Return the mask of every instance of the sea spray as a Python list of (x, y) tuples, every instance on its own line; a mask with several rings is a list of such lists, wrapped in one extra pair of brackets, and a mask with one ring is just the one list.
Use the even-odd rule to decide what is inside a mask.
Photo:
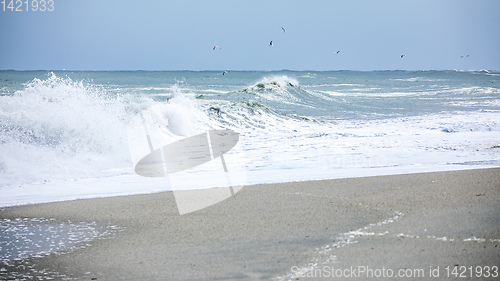
[(111, 92), (101, 85), (97, 85), (87, 80), (76, 81), (68, 77), (61, 77), (49, 72), (46, 79), (33, 79), (25, 84), (24, 88), (9, 95), (0, 95), (0, 174), (0, 185), (17, 185), (25, 183), (107, 176), (119, 173), (131, 173), (132, 164), (130, 160), (126, 127), (131, 118), (153, 106), (158, 110), (159, 120), (166, 137), (165, 141), (170, 141), (211, 128), (211, 123), (203, 110), (198, 105), (193, 95), (175, 84), (164, 93), (169, 98), (156, 100), (152, 97), (126, 93)]
[(36, 78), (26, 84), (24, 88), (9, 96), (1, 96), (0, 111), (0, 148), (4, 165), (0, 185), (17, 184), (34, 181), (44, 181), (56, 179), (78, 178), (99, 175), (108, 168), (123, 167), (127, 161), (127, 155), (122, 152), (126, 147), (123, 129), (124, 123), (128, 117), (128, 101), (118, 96), (109, 95), (100, 87), (81, 81), (74, 81), (67, 77), (59, 77), (51, 72), (47, 79), (41, 80)]
[(188, 95), (183, 92), (183, 89), (176, 85), (172, 89), (172, 96), (168, 103), (163, 104), (163, 112), (168, 129), (174, 134), (180, 136), (188, 136), (193, 135), (201, 131), (209, 129), (206, 125), (209, 123), (208, 118), (203, 112), (192, 95)]

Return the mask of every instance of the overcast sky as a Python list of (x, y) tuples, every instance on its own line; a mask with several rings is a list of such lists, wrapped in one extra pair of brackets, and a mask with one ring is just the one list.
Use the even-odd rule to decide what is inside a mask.
[[(484, 69), (500, 70), (500, 0), (470, 0), (361, 1), (351, 0), (341, 1), (327, 0), (281, 1), (265, 0), (239, 1), (225, 0), (135, 1), (117, 0), (54, 0), (54, 12), (16, 12), (0, 10), (0, 69), (89, 70), (366, 70), (426, 70), (439, 69), (476, 70)], [(221, 49), (211, 50), (217, 44)]]

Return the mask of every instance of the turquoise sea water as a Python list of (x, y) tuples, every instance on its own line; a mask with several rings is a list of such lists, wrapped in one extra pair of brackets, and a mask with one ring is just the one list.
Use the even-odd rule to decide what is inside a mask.
[[(69, 192), (71, 198), (113, 195), (122, 185), (108, 184), (118, 179), (128, 187), (121, 194), (163, 190), (155, 184), (145, 183), (132, 171), (138, 157), (130, 146), (127, 127), (132, 119), (153, 106), (158, 110), (166, 143), (212, 129), (231, 129), (238, 133), (245, 153), (248, 184), (347, 177), (496, 166), (500, 166), (500, 72), (490, 71), (463, 72), (457, 71), (372, 71), (368, 72), (340, 71), (327, 72), (295, 71), (256, 72), (188, 71), (154, 72), (146, 71), (101, 72), (72, 71), (0, 71), (0, 191), (5, 199), (3, 205), (37, 202), (36, 195), (24, 199), (13, 196), (36, 186), (65, 185), (65, 192), (57, 188), (47, 196)], [(106, 182), (106, 190), (82, 190), (79, 194), (70, 184), (84, 185), (89, 179), (98, 187)]]

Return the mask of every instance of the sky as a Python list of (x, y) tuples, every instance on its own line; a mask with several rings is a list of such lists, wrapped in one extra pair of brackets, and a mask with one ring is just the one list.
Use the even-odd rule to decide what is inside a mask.
[[(389, 1), (347, 0), (343, 1), (327, 0), (280, 1), (268, 0), (237, 1), (225, 0), (140, 1), (116, 0), (53, 0), (53, 11), (27, 11), (24, 3), (20, 12), (10, 11), (7, 0), (5, 10), (0, 2), (0, 69), (31, 70), (269, 70), (438, 70), (446, 69), (467, 70), (500, 70), (500, 0), (397, 0)], [(222, 48), (213, 50), (216, 45)]]

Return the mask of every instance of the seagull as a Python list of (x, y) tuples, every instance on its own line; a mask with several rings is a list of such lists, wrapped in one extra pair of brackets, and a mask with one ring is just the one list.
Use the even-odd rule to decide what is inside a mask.
[(213, 47), (213, 51), (214, 50), (217, 48), (221, 49), (221, 47), (217, 45)]
[(401, 57), (402, 58), (406, 56), (405, 54), (402, 54)]
[(227, 72), (228, 71), (224, 71), (222, 75), (225, 75)]
[(286, 31), (284, 27), (281, 27), (281, 29), (282, 29), (285, 34), (286, 32)]
[(462, 55), (461, 58), (466, 58), (470, 56), (471, 55)]
[(269, 46), (273, 46), (273, 41), (270, 41)]
[(335, 54), (339, 54), (340, 52), (340, 50), (339, 50), (335, 52)]

